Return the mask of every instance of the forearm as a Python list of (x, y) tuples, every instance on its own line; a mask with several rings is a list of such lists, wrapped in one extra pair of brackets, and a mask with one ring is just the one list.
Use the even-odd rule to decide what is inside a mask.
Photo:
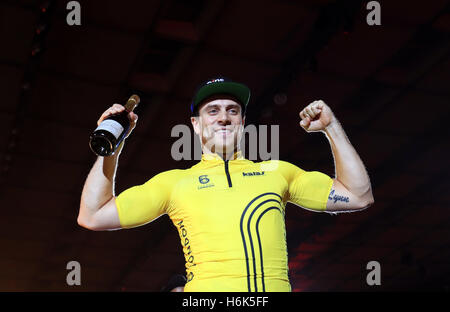
[(98, 157), (89, 173), (82, 190), (79, 214), (78, 219), (81, 220), (88, 220), (103, 206), (114, 197), (114, 181), (117, 168), (118, 160), (121, 150), (121, 146), (112, 157)]
[(324, 131), (330, 143), (332, 151), (334, 157), (336, 176), (335, 178), (345, 186), (349, 192), (362, 199), (370, 201), (373, 199), (370, 180), (365, 167), (361, 159), (346, 135), (340, 123), (335, 119)]

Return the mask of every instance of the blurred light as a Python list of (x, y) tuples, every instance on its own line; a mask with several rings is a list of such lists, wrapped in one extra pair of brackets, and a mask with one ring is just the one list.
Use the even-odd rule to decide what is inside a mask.
[(30, 88), (30, 83), (28, 82), (24, 82), (21, 87), (23, 89), (21, 90), (28, 91)]
[(41, 4), (40, 8), (42, 13), (46, 13), (49, 7), (50, 3), (50, 1), (46, 1), (42, 4)]
[(9, 146), (8, 144), (8, 149), (13, 149), (16, 145), (14, 141), (13, 141), (11, 142), (10, 142)]
[(273, 99), (275, 104), (279, 106), (285, 105), (287, 101), (287, 95), (285, 93), (281, 92), (276, 94)]
[(38, 35), (42, 33), (44, 30), (45, 32), (46, 26), (47, 25), (42, 24), (38, 26), (36, 30), (36, 34), (38, 34)]
[(38, 53), (42, 51), (41, 50), (40, 46), (36, 46), (32, 49), (31, 54), (33, 56), (34, 56), (38, 54)]

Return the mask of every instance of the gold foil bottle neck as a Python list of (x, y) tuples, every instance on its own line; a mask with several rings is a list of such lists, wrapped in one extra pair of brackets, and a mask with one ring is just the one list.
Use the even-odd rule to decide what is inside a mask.
[(134, 110), (136, 106), (140, 103), (140, 97), (137, 95), (133, 95), (126, 101), (128, 102), (124, 105), (126, 109), (126, 111), (130, 112)]

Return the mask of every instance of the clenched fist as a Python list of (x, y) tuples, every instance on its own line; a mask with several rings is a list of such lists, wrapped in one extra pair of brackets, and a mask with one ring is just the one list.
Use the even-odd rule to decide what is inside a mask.
[(311, 132), (324, 131), (331, 123), (336, 121), (335, 117), (329, 106), (325, 104), (322, 100), (318, 100), (311, 103), (302, 110), (299, 114), (301, 118), (300, 126), (306, 130), (304, 131)]

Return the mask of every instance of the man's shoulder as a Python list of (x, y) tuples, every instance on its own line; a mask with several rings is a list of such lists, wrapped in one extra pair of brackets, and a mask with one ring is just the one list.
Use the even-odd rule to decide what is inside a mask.
[(270, 159), (272, 160), (268, 160), (255, 163), (256, 164), (258, 164), (261, 168), (266, 170), (267, 171), (274, 171), (284, 169), (292, 165), (291, 163), (283, 160), (275, 159)]
[(163, 171), (156, 174), (150, 178), (147, 182), (156, 181), (154, 180), (167, 181), (169, 182), (175, 179), (178, 179), (184, 175), (185, 171), (185, 169), (171, 169), (169, 170)]

